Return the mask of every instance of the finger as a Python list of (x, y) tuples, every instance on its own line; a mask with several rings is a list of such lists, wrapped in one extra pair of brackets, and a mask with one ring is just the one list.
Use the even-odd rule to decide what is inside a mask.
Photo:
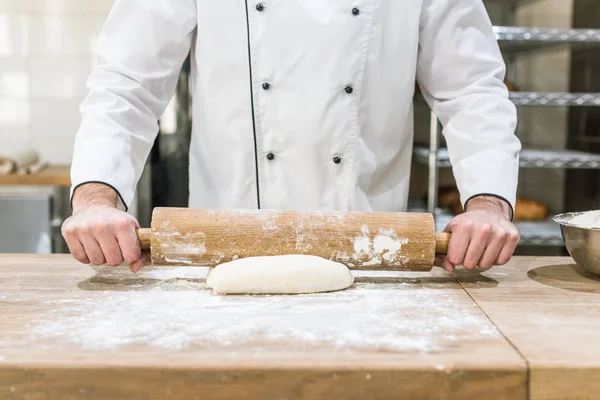
[(90, 261), (87, 256), (84, 248), (77, 238), (74, 238), (67, 241), (67, 245), (74, 259), (84, 264), (90, 264)]
[(150, 265), (151, 261), (150, 253), (146, 252), (143, 252), (140, 258), (132, 263), (130, 267), (131, 271), (135, 273), (137, 273), (143, 266)]
[(454, 228), (455, 227), (457, 223), (455, 219), (452, 219), (445, 227), (442, 232), (446, 232), (448, 233), (453, 232)]
[(104, 256), (106, 260), (106, 263), (113, 267), (120, 265), (123, 261), (123, 257), (117, 241), (112, 233), (108, 231), (105, 231), (97, 233), (96, 240), (99, 245)]
[(83, 245), (86, 254), (92, 265), (103, 265), (106, 261), (99, 245), (93, 235), (89, 234), (86, 234), (79, 237), (79, 242)]
[(451, 266), (462, 265), (469, 245), (471, 233), (471, 225), (470, 221), (463, 221), (451, 227), (452, 231), (452, 235), (449, 241), (446, 261)]
[(446, 255), (438, 254), (435, 258), (434, 262), (434, 266), (440, 267), (447, 271), (448, 272), (454, 272), (455, 268), (456, 267), (449, 262), (448, 263), (447, 257)]
[(142, 255), (140, 244), (135, 230), (137, 226), (137, 221), (124, 220), (116, 223), (115, 228), (115, 236), (123, 257), (127, 262), (132, 263), (138, 260)]
[(494, 264), (503, 248), (506, 244), (508, 235), (503, 229), (499, 233), (491, 235), (491, 240), (490, 240), (481, 257), (478, 264), (478, 267), (483, 270), (487, 270), (491, 268)]
[(73, 258), (80, 262), (85, 264), (89, 264), (90, 262), (87, 256), (84, 248), (77, 236), (77, 231), (75, 227), (68, 224), (68, 219), (63, 225), (61, 229), (62, 235), (66, 243)]
[(477, 267), (484, 252), (489, 240), (491, 231), (491, 225), (485, 224), (480, 227), (473, 233), (464, 258), (463, 265), (466, 269), (471, 270)]
[[(436, 256), (436, 262), (444, 269), (448, 272), (452, 273), (455, 269), (455, 265), (452, 264), (448, 259), (448, 250), (446, 255), (440, 255)], [(443, 232), (452, 232), (456, 225), (456, 221), (457, 220), (453, 219), (444, 227)], [(448, 243), (448, 249), (450, 249), (450, 240)]]
[(434, 266), (439, 267), (443, 267), (444, 263), (446, 260), (446, 255), (436, 254), (434, 262)]
[(515, 250), (518, 245), (520, 238), (520, 234), (519, 230), (515, 227), (511, 226), (508, 232), (508, 237), (506, 241), (495, 262), (496, 265), (505, 265), (511, 258)]

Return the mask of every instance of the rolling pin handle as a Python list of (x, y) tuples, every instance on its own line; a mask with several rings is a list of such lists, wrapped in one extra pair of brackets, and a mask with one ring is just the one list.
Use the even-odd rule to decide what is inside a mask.
[(439, 232), (437, 233), (436, 234), (436, 254), (447, 254), (448, 249), (448, 245), (451, 237), (451, 233), (447, 232)]
[(136, 233), (142, 250), (150, 250), (151, 246), (152, 229), (148, 228), (141, 228), (136, 230)]

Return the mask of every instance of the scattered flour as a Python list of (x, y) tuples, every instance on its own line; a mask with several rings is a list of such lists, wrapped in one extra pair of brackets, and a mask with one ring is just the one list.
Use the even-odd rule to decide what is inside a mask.
[(160, 242), (161, 251), (165, 261), (175, 264), (194, 264), (190, 257), (197, 256), (203, 256), (206, 252), (206, 235), (202, 232), (192, 232), (183, 234), (177, 231), (156, 232), (156, 235)]
[[(363, 277), (354, 287), (341, 292), (290, 296), (221, 296), (213, 294), (204, 283), (208, 268), (181, 267), (170, 269), (146, 271), (132, 283), (131, 276), (96, 275), (97, 288), (90, 282), (86, 290), (76, 289), (45, 301), (45, 306), (40, 308), (40, 317), (30, 324), (30, 346), (40, 342), (58, 348), (68, 343), (75, 343), (86, 349), (107, 350), (133, 345), (141, 345), (169, 349), (184, 349), (191, 346), (209, 348), (233, 348), (239, 345), (245, 345), (257, 350), (270, 348), (277, 343), (293, 343), (297, 348), (324, 345), (343, 351), (359, 349), (396, 352), (434, 352), (457, 345), (459, 341), (475, 341), (496, 336), (497, 332), (489, 327), (482, 330), (482, 320), (475, 306), (457, 300), (447, 286), (435, 284), (417, 286), (397, 278), (386, 278), (386, 274), (369, 272), (378, 283), (363, 283), (366, 275), (354, 270), (356, 278)], [(18, 307), (29, 302), (25, 295), (14, 293), (3, 300)]]
[(582, 228), (591, 229), (600, 229), (600, 210), (596, 211), (591, 211), (583, 213), (574, 217), (568, 221), (567, 221), (570, 225), (574, 225)]
[(393, 233), (385, 232), (385, 233), (376, 235), (373, 241), (373, 249), (376, 254), (381, 254), (384, 260), (389, 261), (395, 261), (397, 253), (399, 252), (402, 246), (408, 243), (408, 238), (403, 238), (401, 239), (393, 236), (392, 237)]
[(353, 244), (354, 253), (353, 260), (362, 260), (362, 266), (380, 265), (383, 261), (393, 263), (397, 261), (404, 262), (409, 261), (399, 254), (403, 245), (408, 244), (408, 238), (398, 237), (397, 233), (393, 230), (385, 230), (380, 228), (371, 241), (371, 235), (368, 227), (366, 225), (361, 228), (361, 234), (354, 239)]

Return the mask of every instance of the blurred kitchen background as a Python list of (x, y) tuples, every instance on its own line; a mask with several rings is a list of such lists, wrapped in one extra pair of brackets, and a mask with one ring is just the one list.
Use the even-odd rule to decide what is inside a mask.
[[(517, 254), (565, 255), (559, 228), (550, 217), (565, 211), (578, 211), (600, 208), (600, 184), (598, 172), (600, 165), (600, 63), (600, 0), (484, 0), (508, 66), (506, 83), (519, 110), (518, 135), (523, 144), (516, 220), (523, 235)], [(60, 226), (69, 213), (69, 167), (74, 139), (80, 120), (78, 107), (86, 92), (85, 83), (94, 62), (94, 48), (98, 33), (114, 0), (0, 0), (0, 229), (14, 234), (1, 236), (0, 252), (67, 252), (60, 234)], [(150, 225), (150, 213), (154, 206), (187, 206), (187, 156), (190, 130), (189, 65), (185, 62), (177, 92), (160, 122), (161, 130), (151, 154), (130, 210), (144, 227)], [(410, 211), (426, 211), (435, 213), (438, 231), (457, 213), (462, 212), (437, 121), (417, 93), (415, 97), (415, 146), (411, 185)]]

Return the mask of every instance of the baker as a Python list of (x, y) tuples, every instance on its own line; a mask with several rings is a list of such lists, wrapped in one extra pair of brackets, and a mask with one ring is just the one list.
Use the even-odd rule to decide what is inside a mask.
[(453, 234), (447, 255), (439, 264), (450, 272), (457, 266), (486, 269), (509, 262), (519, 241), (519, 231), (512, 222), (518, 176), (518, 156), (521, 145), (515, 134), (516, 112), (503, 82), (505, 66), (482, 0), (328, 0), (205, 1), (201, 0), (116, 0), (97, 42), (97, 63), (88, 80), (89, 93), (81, 105), (82, 122), (76, 137), (71, 174), (73, 215), (65, 221), (62, 231), (73, 257), (84, 263), (120, 265), (125, 259), (135, 273), (148, 262), (148, 256), (141, 252), (135, 232), (140, 224), (126, 211), (158, 130), (157, 122), (173, 95), (183, 62), (191, 51), (193, 119), (189, 172), (189, 207), (387, 211), (406, 211), (413, 137), (413, 94), (416, 79), (425, 98), (442, 123), (455, 178), (466, 212), (454, 218), (445, 229)]

